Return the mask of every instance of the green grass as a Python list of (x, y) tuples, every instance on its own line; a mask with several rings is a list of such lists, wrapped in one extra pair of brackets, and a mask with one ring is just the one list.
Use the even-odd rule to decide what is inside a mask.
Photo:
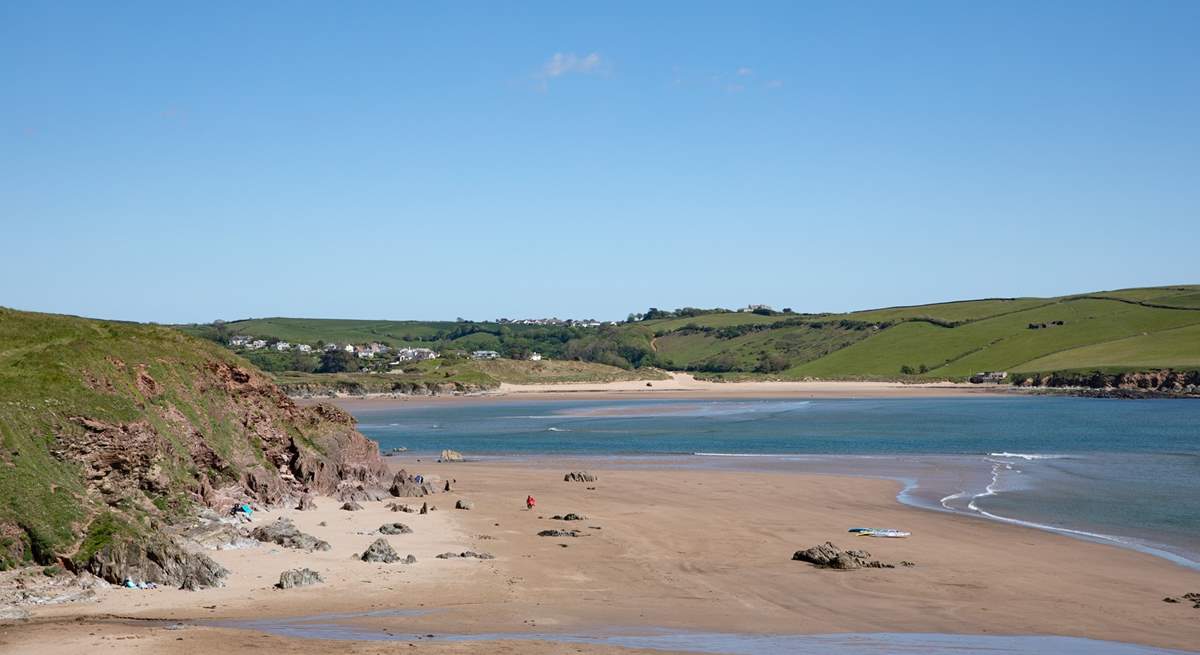
[[(927, 378), (962, 378), (979, 371), (994, 370), (1035, 370), (1025, 365), (1053, 354), (1144, 334), (1155, 334), (1188, 325), (1200, 324), (1200, 311), (1155, 308), (1113, 300), (1082, 298), (1065, 300), (952, 327), (945, 327), (919, 322), (902, 323), (881, 331), (867, 339), (815, 361), (790, 369), (787, 377), (896, 377), (902, 365), (928, 367)], [(1185, 344), (1173, 340), (1167, 348), (1175, 353), (1162, 359), (1165, 365), (1182, 365), (1187, 359)], [(1066, 325), (1034, 330), (1028, 329), (1028, 323), (1050, 322), (1061, 319)], [(1066, 362), (1071, 358), (1065, 355), (1059, 361)]]
[[(143, 523), (148, 516), (167, 521), (188, 509), (205, 474), (216, 484), (237, 479), (241, 473), (260, 464), (273, 471), (274, 464), (265, 461), (261, 436), (246, 427), (249, 416), (265, 428), (299, 435), (304, 443), (317, 444), (339, 436), (338, 427), (319, 420), (295, 422), (270, 389), (269, 383), (245, 361), (217, 344), (194, 338), (169, 328), (0, 309), (0, 535), (19, 534), (19, 542), (0, 547), (0, 568), (18, 556), (43, 562), (73, 553), (96, 514), (111, 507), (129, 526)], [(82, 469), (66, 451), (69, 444), (77, 442), (85, 448), (95, 438), (81, 425), (81, 417), (119, 427), (137, 423), (155, 435), (154, 466), (162, 491), (125, 490), (105, 498), (83, 480)], [(227, 366), (242, 368), (262, 392), (228, 394), (217, 371)], [(199, 439), (224, 460), (222, 471), (199, 471), (190, 449)], [(138, 386), (142, 375), (151, 377), (156, 388)]]
[(1162, 368), (1200, 368), (1200, 325), (1190, 325), (1185, 327), (1138, 335), (1116, 340), (1069, 349), (1029, 361), (1014, 368), (1021, 372), (1040, 372), (1085, 369), (1094, 369), (1104, 371), (1119, 370), (1123, 371)]

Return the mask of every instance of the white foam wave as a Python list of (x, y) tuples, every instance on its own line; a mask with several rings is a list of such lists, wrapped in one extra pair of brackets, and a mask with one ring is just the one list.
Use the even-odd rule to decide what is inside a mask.
[(553, 427), (547, 427), (546, 431), (551, 432), (570, 432), (570, 430), (565, 429), (551, 426)]
[(1067, 457), (1066, 455), (1046, 454), (1033, 454), (1021, 453), (999, 452), (989, 453), (989, 456), (995, 457), (1016, 458), (1028, 461), (1050, 459), (1062, 459)]

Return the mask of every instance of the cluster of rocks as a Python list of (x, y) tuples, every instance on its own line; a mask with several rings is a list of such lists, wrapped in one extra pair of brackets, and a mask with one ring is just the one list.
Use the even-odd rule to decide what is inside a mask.
[(378, 533), (388, 535), (410, 534), (413, 532), (410, 527), (402, 523), (396, 522), (382, 525), (378, 528)]
[(462, 559), (473, 558), (483, 560), (490, 560), (494, 559), (494, 556), (488, 553), (477, 553), (473, 551), (466, 551), (459, 553), (449, 552), (441, 553), (435, 557), (439, 559)]
[(189, 590), (223, 586), (229, 571), (205, 554), (186, 551), (173, 540), (162, 536), (152, 535), (141, 539), (117, 539), (97, 551), (82, 568), (88, 572), (111, 583), (120, 584), (126, 579), (133, 579), (164, 586), (176, 586), (182, 589)]
[(578, 530), (572, 529), (568, 530), (554, 529), (549, 529), (538, 532), (538, 536), (545, 537), (579, 537), (582, 533)]
[(598, 479), (596, 476), (585, 471), (573, 471), (564, 475), (563, 482), (594, 482)]
[(463, 455), (455, 450), (446, 449), (441, 452), (440, 462), (460, 462), (464, 461)]
[(348, 511), (359, 511), (364, 508), (358, 503), (354, 501), (346, 501), (340, 508), (341, 510)]
[(572, 521), (578, 521), (587, 519), (582, 515), (574, 513), (568, 513), (564, 515), (552, 515), (551, 520)]
[(277, 588), (286, 589), (311, 585), (323, 581), (318, 572), (308, 568), (299, 568), (285, 571), (281, 573), (279, 581), (276, 585)]
[(388, 542), (384, 538), (379, 538), (368, 547), (360, 557), (361, 561), (370, 562), (389, 563), (402, 562), (406, 564), (414, 564), (416, 560), (415, 556), (411, 554), (404, 558), (401, 558)]
[(419, 476), (408, 474), (403, 468), (394, 475), (389, 491), (393, 497), (422, 497), (436, 493), (437, 489), (433, 481)]
[(387, 505), (387, 508), (394, 512), (416, 513), (418, 510), (406, 504), (396, 503), (398, 502), (392, 502)]
[(461, 499), (456, 502), (455, 508), (461, 510), (472, 510), (474, 506), (474, 502), (465, 499)]
[(303, 494), (300, 498), (296, 507), (297, 510), (304, 511), (316, 510), (316, 505), (312, 494)]
[[(803, 550), (795, 551), (791, 560), (807, 562), (819, 568), (825, 568), (841, 570), (850, 570), (866, 568), (895, 568), (897, 565), (870, 559), (872, 554), (863, 550), (842, 550), (830, 542), (825, 543)], [(902, 561), (899, 565), (907, 567), (915, 566), (912, 562)]]
[(251, 537), (261, 542), (273, 543), (288, 548), (305, 550), (310, 552), (315, 550), (324, 551), (330, 550), (330, 543), (300, 531), (290, 519), (281, 517), (270, 523), (258, 526), (249, 533)]
[(1200, 593), (1195, 592), (1191, 592), (1178, 597), (1165, 597), (1162, 601), (1169, 603), (1192, 603), (1194, 609), (1200, 609)]

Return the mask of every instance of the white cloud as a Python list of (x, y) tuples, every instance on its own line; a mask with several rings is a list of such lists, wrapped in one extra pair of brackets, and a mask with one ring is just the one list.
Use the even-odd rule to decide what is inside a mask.
[(743, 66), (738, 68), (736, 72), (737, 76), (746, 77), (753, 75), (753, 71), (751, 68)]
[(604, 62), (598, 53), (593, 52), (584, 56), (580, 56), (573, 53), (555, 53), (542, 67), (539, 77), (543, 79), (552, 79), (571, 74), (591, 74), (601, 72)]

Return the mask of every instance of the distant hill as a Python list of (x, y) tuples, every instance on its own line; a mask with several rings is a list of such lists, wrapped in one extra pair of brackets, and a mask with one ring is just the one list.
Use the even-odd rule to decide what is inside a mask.
[(376, 445), (356, 431), (351, 416), (331, 406), (305, 408), (295, 405), (262, 373), (226, 349), (168, 328), (0, 309), (0, 570), (27, 561), (90, 570), (117, 583), (127, 574), (163, 584), (207, 585), (218, 581), (220, 571), (175, 547), (165, 528), (206, 506), (224, 510), (239, 502), (278, 503), (310, 491), (334, 493), (346, 477), (357, 482), (376, 480), (385, 473)]
[[(768, 376), (775, 378), (961, 380), (983, 371), (1007, 371), (1024, 377), (1040, 373), (1093, 371), (1120, 372), (1168, 368), (1200, 370), (1200, 285), (1115, 290), (1048, 298), (993, 298), (828, 314), (804, 314), (772, 311), (684, 310), (646, 312), (650, 318), (601, 327), (524, 326), (466, 322), (373, 321), (283, 318), (257, 319), (226, 323), (226, 332), (300, 342), (363, 343), (377, 341), (393, 346), (422, 345), (437, 349), (496, 350), (508, 355), (536, 350), (551, 358), (596, 362), (624, 368), (655, 367), (729, 378)], [(212, 336), (212, 326), (183, 326), (194, 334)]]

